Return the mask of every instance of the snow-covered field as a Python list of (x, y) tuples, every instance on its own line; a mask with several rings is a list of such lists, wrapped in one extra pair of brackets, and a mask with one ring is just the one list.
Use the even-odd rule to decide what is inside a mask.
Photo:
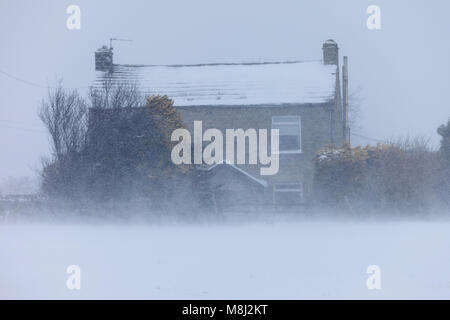
[[(351, 298), (373, 299), (410, 298), (450, 298), (450, 222), (306, 222), (260, 224), (185, 226), (0, 226), (0, 298), (50, 298), (73, 299), (87, 298), (204, 299), (318, 299)], [(66, 267), (77, 264), (81, 269), (81, 289), (71, 291), (66, 288)], [(366, 286), (366, 270), (369, 265), (378, 265), (381, 269), (381, 290), (368, 290)]]

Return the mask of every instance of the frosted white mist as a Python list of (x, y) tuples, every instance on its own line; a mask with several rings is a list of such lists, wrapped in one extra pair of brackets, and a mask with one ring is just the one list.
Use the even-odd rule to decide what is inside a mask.
[[(50, 298), (73, 299), (91, 298), (184, 299), (303, 299), (307, 298), (332, 299), (338, 298), (385, 299), (401, 298), (450, 299), (450, 222), (308, 222), (291, 223), (249, 224), (237, 226), (127, 226), (0, 226), (0, 298)], [(382, 271), (382, 290), (370, 290), (366, 289), (367, 267), (374, 264), (379, 265)], [(81, 266), (81, 291), (66, 289), (66, 267), (73, 264)]]

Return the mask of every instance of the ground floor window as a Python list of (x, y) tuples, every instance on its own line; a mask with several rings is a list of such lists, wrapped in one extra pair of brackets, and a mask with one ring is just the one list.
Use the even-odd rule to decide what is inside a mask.
[(274, 184), (274, 192), (273, 196), (274, 200), (274, 204), (279, 205), (292, 205), (301, 204), (303, 201), (303, 187), (301, 183), (287, 183), (283, 184)]

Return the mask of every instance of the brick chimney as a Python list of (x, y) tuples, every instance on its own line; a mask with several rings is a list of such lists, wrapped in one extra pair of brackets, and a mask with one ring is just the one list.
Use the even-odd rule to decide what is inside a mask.
[(113, 67), (113, 54), (112, 47), (108, 48), (107, 46), (102, 46), (102, 48), (99, 48), (95, 53), (95, 69), (96, 71), (100, 71), (111, 72)]
[(322, 50), (323, 48), (323, 63), (326, 65), (333, 65), (333, 64), (338, 66), (339, 62), (338, 46), (336, 42), (332, 39), (328, 39), (323, 45)]

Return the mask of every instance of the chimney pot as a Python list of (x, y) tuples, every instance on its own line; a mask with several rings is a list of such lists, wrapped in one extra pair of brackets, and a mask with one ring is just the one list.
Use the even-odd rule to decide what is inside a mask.
[(322, 50), (323, 48), (323, 63), (326, 65), (333, 65), (333, 64), (338, 66), (339, 62), (338, 46), (336, 42), (332, 39), (328, 39), (323, 45)]
[(107, 46), (102, 46), (102, 48), (98, 49), (95, 53), (95, 69), (96, 71), (100, 71), (111, 72), (113, 67), (113, 52), (112, 48), (108, 48)]

